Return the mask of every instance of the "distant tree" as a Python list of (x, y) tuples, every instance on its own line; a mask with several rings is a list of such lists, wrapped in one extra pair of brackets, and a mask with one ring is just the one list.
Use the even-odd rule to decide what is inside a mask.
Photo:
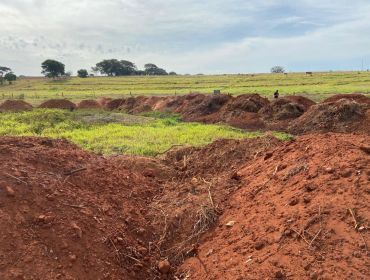
[(156, 65), (152, 63), (148, 63), (144, 65), (145, 70), (144, 71), (146, 75), (168, 75), (168, 73), (163, 69), (156, 66)]
[(4, 81), (4, 75), (6, 75), (6, 73), (11, 72), (11, 69), (7, 67), (3, 66), (0, 66), (0, 84), (2, 85)]
[(177, 75), (177, 73), (173, 71), (172, 71), (167, 74), (169, 75)]
[(113, 76), (118, 76), (135, 75), (136, 69), (136, 68), (135, 64), (129, 61), (123, 60), (120, 61), (116, 59), (110, 59), (108, 60), (104, 60), (96, 64), (96, 65), (97, 66), (92, 68), (94, 72), (99, 72), (104, 75)]
[(275, 66), (273, 67), (272, 67), (270, 71), (272, 72), (270, 73), (284, 73), (285, 71), (285, 69), (281, 66)]
[(10, 83), (8, 84), (13, 84), (11, 83), (17, 79), (17, 77), (13, 72), (9, 72), (5, 74), (4, 79)]
[(88, 71), (85, 69), (81, 69), (77, 71), (77, 73), (78, 77), (83, 78), (85, 78), (89, 76)]
[(45, 75), (46, 77), (50, 78), (54, 78), (59, 77), (65, 75), (65, 65), (59, 61), (48, 59), (49, 60), (45, 60), (41, 65), (42, 71), (41, 73)]

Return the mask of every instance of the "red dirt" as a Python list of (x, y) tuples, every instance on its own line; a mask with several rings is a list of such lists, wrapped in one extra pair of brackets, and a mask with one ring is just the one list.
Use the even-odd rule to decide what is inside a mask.
[(304, 107), (305, 112), (306, 111), (312, 106), (316, 104), (317, 103), (308, 98), (302, 96), (292, 95), (283, 96), (285, 97), (283, 98), (291, 101)]
[(99, 97), (96, 101), (100, 104), (101, 107), (105, 107), (108, 102), (112, 100), (112, 98), (103, 97)]
[(314, 132), (353, 132), (370, 134), (370, 111), (369, 106), (346, 99), (341, 99), (336, 102), (323, 103), (312, 106), (306, 113), (299, 118), (293, 121), (287, 130), (294, 134), (300, 134)]
[(188, 279), (360, 279), (366, 279), (370, 272), (368, 264), (368, 249), (366, 243), (370, 237), (368, 226), (370, 212), (368, 207), (370, 174), (370, 136), (345, 134), (304, 135), (295, 141), (283, 144), (253, 161), (237, 174), (242, 177), (242, 187), (229, 197), (224, 211), (219, 220), (210, 232), (206, 234), (195, 249), (192, 257), (185, 261), (177, 273)]
[(50, 99), (40, 104), (39, 108), (59, 109), (65, 109), (72, 110), (76, 109), (76, 105), (72, 102), (66, 99)]
[(346, 99), (369, 105), (370, 105), (370, 98), (362, 94), (358, 94), (354, 93), (355, 94), (342, 94), (334, 95), (324, 100), (323, 103), (330, 102), (334, 102), (342, 99)]
[[(119, 158), (108, 159), (87, 153), (63, 140), (52, 140), (40, 138), (24, 138), (0, 137), (0, 217), (1, 221), (0, 250), (0, 279), (151, 279), (160, 273), (155, 269), (156, 259), (151, 252), (149, 242), (159, 239), (151, 228), (147, 206), (159, 187), (153, 179), (140, 173), (130, 171), (126, 166), (127, 162)], [(73, 171), (82, 167), (87, 169), (68, 175)]]
[(275, 100), (268, 105), (263, 107), (260, 111), (259, 109), (259, 113), (264, 119), (271, 120), (278, 120), (276, 121), (292, 119), (296, 118), (300, 116), (304, 113), (305, 109), (305, 107), (291, 100), (284, 98), (280, 98), (276, 100)]
[(121, 105), (125, 103), (125, 99), (121, 99), (123, 98), (119, 99), (114, 99), (107, 102), (104, 107), (109, 110), (117, 110)]
[(4, 102), (0, 104), (0, 112), (4, 112), (8, 111), (17, 112), (23, 111), (32, 110), (33, 106), (30, 104), (22, 100), (5, 100)]
[(77, 108), (80, 109), (97, 109), (102, 108), (102, 106), (98, 101), (94, 100), (82, 100), (77, 104)]

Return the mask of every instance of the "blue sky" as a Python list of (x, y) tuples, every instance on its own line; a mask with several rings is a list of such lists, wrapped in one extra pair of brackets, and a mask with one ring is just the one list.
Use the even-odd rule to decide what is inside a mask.
[(170, 71), (195, 74), (202, 73), (209, 74), (267, 72), (273, 65), (282, 65), (289, 71), (348, 70), (360, 70), (364, 60), (364, 68), (370, 68), (370, 0), (364, 0), (227, 0), (38, 0), (0, 0), (0, 64), (12, 67), (17, 74), (40, 75), (40, 63), (49, 57), (66, 63), (66, 69), (75, 72), (80, 68), (89, 68), (102, 59), (115, 58), (134, 61), (140, 69), (146, 62), (152, 62)]

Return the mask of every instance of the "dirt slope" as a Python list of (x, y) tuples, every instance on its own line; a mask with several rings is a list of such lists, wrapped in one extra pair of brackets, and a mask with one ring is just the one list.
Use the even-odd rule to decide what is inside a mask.
[(0, 112), (8, 112), (8, 111), (12, 112), (16, 112), (32, 110), (32, 105), (22, 100), (5, 100), (4, 102), (0, 104)]
[[(146, 206), (156, 193), (158, 186), (152, 178), (145, 176), (145, 167), (140, 173), (131, 171), (126, 166), (126, 162), (118, 158), (107, 159), (90, 154), (64, 141), (35, 138), (22, 138), (0, 137), (0, 218), (1, 222), (0, 249), (0, 279), (150, 279), (159, 274), (155, 267), (157, 258), (150, 251), (150, 242), (159, 239), (151, 228)], [(78, 171), (81, 167), (87, 169)]]
[(189, 279), (356, 279), (365, 279), (370, 272), (368, 258), (369, 223), (370, 211), (368, 203), (369, 199), (370, 173), (370, 137), (346, 134), (320, 134), (303, 136), (294, 141), (282, 145), (266, 153), (265, 157), (258, 158), (238, 173), (242, 178), (244, 185), (229, 198), (230, 207), (226, 209), (213, 230), (204, 237), (205, 241), (196, 250), (196, 256), (188, 259), (177, 273)]
[(66, 99), (50, 99), (40, 104), (39, 108), (59, 109), (63, 109), (74, 110), (76, 107), (76, 105), (72, 102)]

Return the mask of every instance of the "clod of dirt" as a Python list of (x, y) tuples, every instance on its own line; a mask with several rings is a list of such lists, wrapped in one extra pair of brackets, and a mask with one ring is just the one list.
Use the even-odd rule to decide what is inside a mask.
[(159, 271), (163, 274), (168, 274), (169, 270), (170, 272), (171, 265), (169, 261), (167, 260), (163, 260), (158, 263), (158, 267)]
[(72, 102), (66, 99), (52, 99), (44, 102), (39, 105), (39, 108), (59, 109), (63, 109), (72, 110), (76, 109), (76, 105)]
[(15, 195), (15, 191), (13, 190), (14, 189), (8, 186), (6, 186), (5, 189), (7, 195), (11, 197), (14, 197)]
[(22, 100), (6, 100), (1, 104), (0, 105), (0, 112), (8, 112), (6, 111), (16, 112), (32, 110), (32, 105)]
[(102, 106), (98, 101), (94, 100), (82, 100), (77, 104), (77, 108), (80, 109), (97, 109), (102, 108)]

